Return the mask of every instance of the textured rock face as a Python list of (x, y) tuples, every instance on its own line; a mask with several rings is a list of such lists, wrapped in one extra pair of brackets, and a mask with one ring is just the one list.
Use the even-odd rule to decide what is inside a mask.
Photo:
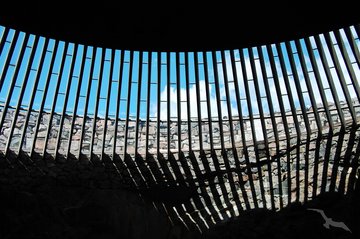
[[(238, 118), (234, 118), (231, 122), (227, 119), (222, 120), (221, 124), (217, 121), (210, 122), (205, 119), (201, 124), (201, 135), (199, 135), (200, 127), (198, 122), (181, 122), (180, 127), (176, 121), (159, 123), (159, 129), (156, 121), (144, 122), (129, 121), (126, 129), (124, 120), (118, 120), (116, 134), (115, 129), (116, 120), (112, 119), (105, 120), (100, 118), (88, 118), (77, 117), (73, 118), (66, 114), (60, 127), (61, 115), (54, 114), (50, 122), (50, 113), (43, 113), (39, 116), (38, 112), (30, 112), (29, 118), (26, 129), (24, 129), (24, 122), (27, 112), (22, 110), (17, 117), (11, 139), (9, 139), (11, 125), (14, 118), (14, 110), (8, 109), (3, 126), (0, 133), (0, 150), (4, 150), (9, 140), (9, 148), (15, 151), (19, 151), (20, 140), (24, 134), (22, 151), (27, 152), (34, 151), (42, 154), (46, 147), (46, 152), (52, 155), (57, 154), (68, 156), (68, 152), (74, 155), (84, 154), (88, 156), (92, 153), (98, 155), (103, 151), (108, 154), (113, 154), (113, 148), (116, 154), (123, 155), (125, 147), (125, 132), (127, 131), (126, 141), (127, 153), (135, 154), (136, 136), (137, 131), (137, 148), (139, 153), (145, 155), (146, 145), (149, 153), (161, 152), (166, 153), (169, 147), (171, 152), (177, 152), (180, 144), (180, 151), (188, 151), (191, 143), (191, 149), (195, 151), (200, 149), (200, 140), (205, 151), (211, 149), (211, 144), (215, 148), (221, 148), (221, 141), (223, 140), (225, 148), (232, 148), (233, 144), (238, 148), (243, 148), (245, 144), (251, 146), (265, 147), (263, 143), (265, 139), (268, 141), (269, 151), (271, 155), (275, 154), (277, 145), (281, 151), (289, 147), (286, 141), (287, 133), (290, 138), (290, 147), (297, 144), (298, 135), (303, 142), (307, 137), (314, 138), (320, 133), (325, 134), (329, 132), (329, 121), (324, 110), (320, 108), (317, 112), (313, 112), (310, 108), (307, 112), (307, 120), (299, 110), (294, 118), (290, 113), (284, 117), (278, 112), (272, 120), (269, 114), (262, 120), (256, 117), (252, 123), (248, 117), (243, 119), (243, 126)], [(330, 111), (332, 123), (339, 126), (340, 118), (335, 106), (331, 106)], [(348, 108), (343, 108), (344, 119), (351, 125), (352, 119)], [(358, 116), (360, 115), (360, 107), (356, 104), (355, 110)], [(315, 113), (319, 115), (319, 125), (316, 121)], [(234, 142), (232, 142), (231, 132), (234, 136)], [(254, 152), (254, 148), (250, 148), (249, 152)], [(242, 129), (244, 134), (242, 139)]]
[[(70, 201), (61, 209), (66, 219), (66, 225), (77, 225), (84, 226), (81, 221), (86, 220), (86, 226), (94, 224), (106, 224), (110, 229), (114, 227), (110, 218), (117, 217), (107, 211), (118, 210), (130, 218), (122, 222), (129, 225), (123, 228), (137, 228), (136, 222), (142, 218), (149, 223), (149, 231), (134, 230), (130, 232), (133, 238), (139, 238), (160, 228), (170, 228), (166, 232), (173, 233), (181, 238), (186, 238), (186, 232), (204, 232), (222, 222), (228, 221), (241, 215), (242, 211), (260, 208), (279, 210), (293, 203), (310, 201), (318, 195), (329, 191), (346, 194), (354, 190), (358, 173), (360, 128), (354, 126), (349, 111), (345, 108), (342, 113), (349, 124), (342, 128), (336, 111), (331, 108), (334, 127), (330, 131), (325, 113), (320, 111), (321, 134), (313, 112), (309, 109), (308, 120), (311, 131), (307, 132), (304, 117), (299, 113), (296, 119), (290, 115), (286, 116), (286, 123), (279, 114), (273, 121), (269, 118), (264, 119), (264, 130), (259, 130), (262, 121), (255, 120), (253, 124), (246, 118), (242, 129), (239, 121), (232, 121), (236, 149), (232, 148), (230, 126), (228, 121), (212, 122), (212, 131), (209, 122), (202, 123), (202, 140), (205, 151), (199, 152), (200, 141), (198, 123), (192, 122), (190, 132), (186, 121), (180, 127), (181, 137), (177, 122), (161, 123), (157, 132), (157, 122), (140, 123), (128, 122), (127, 150), (128, 154), (124, 155), (125, 121), (119, 121), (115, 136), (115, 121), (111, 119), (106, 122), (102, 119), (64, 117), (60, 135), (60, 116), (55, 114), (50, 122), (50, 114), (44, 113), (39, 117), (38, 113), (32, 112), (25, 132), (24, 127), (25, 112), (20, 112), (13, 131), (7, 157), (2, 159), (0, 170), (0, 184), (2, 190), (31, 191), (44, 192), (52, 188), (63, 188), (67, 190), (74, 187), (92, 191), (100, 190), (99, 194), (110, 191), (120, 192), (125, 197), (119, 200), (125, 209), (102, 207), (110, 202), (76, 204), (80, 196), (65, 198)], [(9, 138), (13, 112), (9, 109), (0, 136), (0, 151), (3, 152)], [(25, 134), (22, 151), (26, 153), (18, 154), (19, 143), (23, 131)], [(138, 132), (139, 155), (135, 155), (135, 132)], [(30, 158), (25, 154), (30, 151), (34, 144), (34, 152)], [(178, 140), (181, 140), (181, 154), (178, 154)], [(157, 154), (158, 134), (161, 154)], [(215, 149), (210, 151), (210, 135)], [(149, 152), (146, 156), (143, 150), (147, 143)], [(244, 131), (246, 141), (241, 138), (241, 129)], [(46, 154), (42, 155), (47, 136)], [(222, 137), (226, 148), (220, 149)], [(116, 141), (115, 156), (111, 153)], [(191, 141), (193, 151), (187, 151)], [(169, 145), (171, 154), (166, 154)], [(100, 154), (104, 144), (104, 155)], [(118, 197), (110, 193), (107, 197)], [(53, 157), (57, 148), (57, 158)], [(156, 238), (166, 238), (164, 234)], [(276, 123), (275, 131), (272, 122)], [(33, 142), (37, 126), (36, 138)], [(160, 227), (152, 226), (152, 222)], [(88, 210), (94, 214), (87, 214)], [(220, 125), (223, 131), (221, 136)]]

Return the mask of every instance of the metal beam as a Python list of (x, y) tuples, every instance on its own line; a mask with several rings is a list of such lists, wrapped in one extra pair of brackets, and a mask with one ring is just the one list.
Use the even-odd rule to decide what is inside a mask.
[[(3, 88), (3, 84), (5, 80), (6, 75), (10, 66), (11, 66), (11, 60), (14, 54), (14, 50), (15, 50), (17, 44), (19, 44), (19, 31), (15, 31), (11, 42), (10, 48), (8, 52), (6, 60), (4, 64), (4, 68), (2, 72), (1, 73), (0, 84), (0, 88), (1, 92)], [(4, 46), (6, 41), (4, 41), (3, 40)], [(1, 54), (3, 53), (1, 50)], [(28, 37), (30, 36), (25, 36)], [(12, 89), (11, 87), (10, 89)]]
[(114, 145), (112, 151), (112, 156), (114, 160), (116, 154), (117, 138), (118, 126), (120, 110), (121, 93), (123, 77), (124, 61), (124, 52), (122, 49), (120, 57), (120, 64), (118, 84), (117, 93), (117, 100), (115, 104), (115, 119), (114, 136)]
[(210, 150), (212, 151), (214, 150), (213, 135), (212, 116), (211, 106), (211, 102), (210, 93), (211, 95), (210, 88), (209, 78), (208, 69), (208, 63), (207, 56), (206, 52), (202, 52), (203, 56), (204, 66), (204, 76), (205, 84), (206, 98), (207, 108), (208, 118), (209, 132)]
[(147, 158), (149, 150), (149, 135), (150, 117), (150, 111), (151, 87), (152, 81), (151, 83), (152, 77), (151, 78), (152, 72), (152, 54), (150, 51), (148, 54), (148, 75), (147, 95), (146, 115), (146, 122), (145, 141), (145, 149), (146, 157), (144, 158)]
[[(254, 84), (255, 88), (255, 92), (258, 106), (261, 125), (263, 138), (265, 147), (267, 164), (266, 162), (268, 172), (270, 192), (270, 199), (271, 209), (275, 211), (275, 203), (274, 194), (272, 189), (273, 187), (272, 176), (272, 172), (270, 160), (270, 156), (268, 148), (269, 143), (268, 138), (266, 127), (265, 119), (265, 115), (261, 99), (262, 99), (260, 90), (259, 85), (259, 78), (256, 69), (254, 54), (254, 49), (249, 49), (249, 58), (251, 66)], [(254, 142), (254, 148), (257, 153), (259, 151), (258, 144)], [(259, 177), (261, 178), (262, 173), (262, 169), (260, 166)], [(265, 199), (263, 207), (267, 208), (266, 204), (266, 200)], [(268, 102), (268, 96), (267, 99), (267, 104)], [(265, 81), (264, 78), (263, 81)], [(260, 57), (259, 60), (260, 62)]]
[(194, 54), (194, 62), (195, 78), (196, 96), (197, 111), (198, 123), (198, 129), (199, 141), (199, 145), (200, 151), (203, 151), (203, 143), (202, 122), (201, 107), (199, 81), (200, 81), (199, 76), (199, 67), (198, 56), (196, 52)]
[[(245, 165), (247, 172), (249, 182), (251, 191), (252, 197), (255, 207), (259, 207), (257, 205), (256, 192), (254, 183), (252, 177), (252, 173), (251, 169), (248, 149), (246, 141), (246, 136), (244, 127), (245, 125), (244, 119), (242, 111), (241, 98), (240, 96), (238, 76), (239, 74), (244, 72), (239, 72), (236, 67), (235, 60), (234, 51), (230, 51), (231, 63), (235, 88), (235, 93), (237, 105), (237, 108), (239, 116), (239, 120), (241, 127), (240, 127), (242, 143), (242, 150), (244, 155), (245, 161)], [(243, 193), (244, 199), (246, 206), (247, 209), (250, 209), (250, 205), (247, 193)], [(239, 178), (240, 183), (244, 182), (243, 181), (243, 175), (241, 174), (240, 173)]]
[[(24, 139), (26, 136), (27, 127), (29, 122), (30, 115), (33, 110), (33, 106), (36, 93), (40, 79), (40, 78), (44, 64), (46, 53), (47, 47), (48, 49), (49, 39), (45, 37), (44, 41), (44, 45), (41, 54), (39, 65), (37, 71), (36, 69), (35, 81), (31, 91), (31, 93), (29, 101), (29, 105), (25, 116), (23, 129), (21, 133), (19, 145), (18, 150), (18, 155), (21, 152), (24, 141)], [(37, 132), (38, 131), (34, 131), (34, 140), (35, 140)], [(31, 64), (30, 67), (31, 69)]]
[[(76, 61), (78, 47), (77, 43), (75, 46), (74, 44), (74, 50), (72, 54), (71, 65), (68, 77), (65, 94), (65, 98), (61, 113), (60, 112), (61, 116), (60, 120), (58, 133), (56, 142), (54, 158), (56, 159), (57, 158), (57, 154), (61, 146), (61, 138), (62, 132), (64, 125), (63, 126), (64, 120), (64, 119), (66, 116), (66, 109), (69, 97), (69, 93), (70, 87), (72, 83), (72, 79)], [(71, 130), (69, 135), (72, 134)]]
[[(7, 156), (9, 151), (12, 138), (16, 124), (16, 123), (21, 106), (26, 88), (27, 88), (27, 84), (31, 70), (32, 65), (35, 57), (36, 50), (38, 46), (39, 38), (38, 36), (35, 36), (34, 43), (33, 41), (32, 47), (28, 45), (30, 40), (29, 38), (27, 43), (25, 47), (23, 44), (23, 48), (27, 48), (27, 47), (31, 47), (31, 52), (29, 58), (29, 59), (26, 65), (25, 75), (20, 88), (19, 98), (18, 98), (13, 115), (8, 138), (5, 148), (5, 153), (4, 151), (5, 156)], [(21, 66), (24, 63), (21, 63), (17, 69), (18, 70), (20, 70)], [(18, 81), (18, 74), (16, 74), (16, 81)], [(18, 58), (23, 62), (24, 58)], [(12, 92), (15, 89), (11, 88), (10, 88)], [(22, 141), (22, 138), (20, 138), (20, 141)], [(4, 116), (4, 111), (3, 114)]]
[(192, 132), (191, 119), (191, 112), (190, 105), (191, 107), (190, 100), (190, 88), (189, 77), (190, 79), (189, 72), (189, 59), (188, 52), (185, 52), (185, 74), (186, 88), (186, 92), (187, 114), (188, 132), (188, 139), (189, 151), (193, 150), (192, 149), (192, 135), (191, 130)]
[[(38, 116), (36, 120), (36, 124), (34, 128), (34, 136), (30, 150), (29, 157), (32, 158), (32, 154), (33, 155), (37, 137), (37, 133), (39, 129), (41, 123), (41, 119), (45, 103), (45, 101), (48, 91), (51, 77), (53, 69), (54, 69), (55, 61), (56, 57), (56, 53), (58, 50), (59, 45), (59, 41), (55, 41), (54, 44), (54, 46), (52, 51), (52, 55), (45, 82), (44, 90), (40, 105)], [(44, 142), (44, 147), (45, 149), (46, 145)]]
[[(78, 104), (80, 96), (81, 88), (83, 83), (85, 63), (86, 63), (86, 54), (88, 50), (88, 46), (84, 46), (83, 50), (83, 54), (81, 58), (82, 62), (81, 61), (80, 71), (78, 79), (78, 86), (76, 91), (75, 98), (74, 109), (71, 117), (70, 128), (70, 132), (67, 146), (68, 144), (67, 150), (65, 155), (68, 159), (70, 151), (72, 142), (73, 129), (74, 127), (75, 117), (77, 117)], [(79, 152), (81, 152), (81, 150), (79, 147)], [(82, 119), (85, 120), (85, 118)]]
[[(2, 92), (2, 83), (5, 79), (5, 78), (8, 73), (10, 64), (14, 49), (16, 44), (22, 44), (18, 59), (22, 60), (25, 52), (26, 47), (24, 47), (24, 43), (28, 43), (29, 36), (27, 33), (24, 38), (24, 39), (21, 43), (17, 41), (19, 33), (15, 31), (14, 41), (16, 38), (16, 43), (13, 44), (10, 50), (11, 51), (10, 53), (11, 57), (8, 57), (2, 76), (0, 84), (0, 88)], [(13, 94), (13, 90), (19, 73), (20, 65), (18, 62), (15, 66), (15, 72), (14, 72), (12, 77), (11, 78), (11, 82), (9, 88), (10, 90), (5, 101), (4, 108), (0, 117), (0, 129), (2, 129), (7, 112), (9, 105), (11, 99)]]
[(138, 76), (137, 83), (138, 85), (137, 90), (137, 94), (136, 98), (137, 100), (136, 111), (136, 115), (135, 134), (135, 154), (137, 154), (139, 150), (138, 151), (139, 126), (139, 118), (141, 103), (141, 91), (143, 66), (143, 54), (145, 54), (141, 51), (140, 50), (139, 55), (140, 56), (139, 61)]
[[(106, 98), (106, 103), (104, 115), (104, 125), (102, 133), (103, 137), (103, 139), (101, 147), (101, 159), (103, 159), (105, 152), (105, 143), (107, 134), (108, 116), (110, 101), (112, 85), (113, 73), (115, 57), (115, 50), (111, 49), (110, 51), (111, 53), (109, 74), (108, 83), (109, 81), (108, 86)], [(114, 137), (114, 143), (117, 137)], [(106, 79), (101, 79), (104, 80)]]
[[(51, 111), (49, 115), (49, 121), (47, 127), (47, 131), (44, 142), (44, 148), (42, 152), (42, 154), (45, 158), (47, 151), (46, 152), (48, 141), (52, 127), (53, 117), (55, 105), (57, 101), (57, 97), (63, 73), (64, 73), (64, 68), (66, 57), (67, 52), (69, 43), (65, 42), (64, 50), (62, 56), (61, 55), (62, 58), (59, 71), (57, 80), (53, 97), (52, 101), (51, 110), (50, 108)], [(55, 148), (55, 152), (57, 149), (58, 148)], [(58, 51), (57, 54), (60, 54)], [(54, 72), (50, 73), (53, 74), (54, 74)]]
[[(90, 69), (87, 87), (87, 92), (85, 96), (85, 101), (83, 117), (83, 122), (81, 128), (81, 133), (79, 141), (80, 142), (79, 149), (79, 153), (78, 157), (79, 161), (81, 159), (82, 151), (83, 139), (85, 136), (85, 131), (86, 121), (88, 117), (87, 115), (88, 109), (89, 100), (90, 92), (92, 84), (92, 80), (93, 76), (94, 68), (96, 57), (96, 48), (94, 47), (92, 48), (91, 61)], [(90, 151), (89, 150), (90, 158), (92, 152)], [(89, 160), (90, 162), (92, 161), (90, 160)]]

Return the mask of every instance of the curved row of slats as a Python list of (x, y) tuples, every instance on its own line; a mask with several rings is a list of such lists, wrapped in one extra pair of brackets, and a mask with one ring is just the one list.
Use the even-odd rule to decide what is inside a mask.
[(263, 207), (271, 209), (279, 209), (293, 202), (303, 202), (325, 191), (350, 191), (354, 189), (360, 152), (358, 125), (360, 110), (359, 104), (360, 50), (359, 36), (360, 28), (356, 25), (303, 39), (252, 48), (207, 52), (143, 52), (98, 48), (44, 38), (2, 27), (0, 34), (0, 151), (7, 160), (13, 155), (20, 158), (25, 152), (30, 160), (38, 155), (59, 160), (70, 158), (79, 159), (84, 156), (96, 165), (97, 160), (107, 167), (108, 160), (121, 178), (128, 176), (131, 184), (139, 188), (149, 188), (153, 185), (182, 186), (198, 189), (197, 194), (175, 206), (171, 203), (158, 203), (173, 221), (179, 220), (189, 228), (194, 227), (201, 231), (220, 221), (237, 216), (241, 210)]
[[(141, 52), (98, 48), (48, 39), (1, 27), (0, 60), (1, 66), (0, 79), (1, 107), (0, 128), (9, 127), (6, 118), (10, 118), (10, 132), (2, 133), (1, 149), (6, 153), (10, 150), (18, 152), (22, 150), (31, 154), (36, 150), (36, 144), (42, 144), (41, 155), (47, 152), (55, 156), (59, 153), (67, 156), (72, 153), (78, 156), (82, 153), (113, 154), (156, 152), (166, 153), (186, 150), (205, 150), (244, 147), (248, 144), (256, 145), (258, 141), (277, 142), (280, 137), (286, 137), (290, 147), (290, 139), (295, 137), (299, 143), (302, 137), (309, 137), (314, 132), (320, 134), (334, 130), (334, 124), (348, 125), (357, 122), (356, 112), (359, 95), (359, 53), (358, 26), (351, 26), (344, 29), (283, 43), (237, 50), (206, 52)], [(279, 123), (279, 118), (285, 130), (280, 136), (276, 127)], [(42, 131), (43, 124), (46, 128), (45, 138), (38, 137), (39, 127)], [(326, 123), (322, 122), (319, 114), (323, 110), (326, 115)], [(294, 123), (295, 131), (288, 128), (288, 120)], [(29, 136), (29, 124), (35, 126)], [(334, 110), (340, 119), (334, 121)], [(72, 147), (79, 150), (72, 151)], [(345, 115), (344, 110), (350, 113)]]

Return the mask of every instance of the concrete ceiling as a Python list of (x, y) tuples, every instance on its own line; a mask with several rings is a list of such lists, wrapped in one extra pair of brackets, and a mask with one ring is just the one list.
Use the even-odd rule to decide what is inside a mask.
[(67, 41), (110, 48), (152, 51), (201, 51), (240, 48), (273, 43), (308, 36), (353, 24), (360, 23), (360, 15), (355, 6), (343, 4), (333, 4), (317, 6), (300, 1), (293, 1), (289, 3), (250, 1), (244, 5), (240, 2), (234, 1), (230, 3), (214, 1), (209, 1), (205, 4), (200, 4), (196, 2), (170, 1), (166, 4), (135, 1), (122, 1), (114, 2), (100, 1), (94, 4), (90, 1), (83, 5), (65, 1), (55, 1), (47, 4), (42, 4), (35, 1), (27, 1), (23, 3), (16, 1), (10, 1), (0, 8), (0, 25), (6, 26), (31, 33)]

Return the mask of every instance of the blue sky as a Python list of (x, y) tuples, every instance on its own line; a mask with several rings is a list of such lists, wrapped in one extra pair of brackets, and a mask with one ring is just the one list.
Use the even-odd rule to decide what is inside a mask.
[[(170, 115), (176, 119), (177, 115), (177, 94), (175, 60), (175, 53), (171, 53), (168, 60), (166, 53), (161, 53), (161, 78), (157, 79), (159, 59), (157, 53), (144, 52), (142, 66), (142, 73), (139, 77), (140, 56), (139, 52), (134, 51), (132, 79), (129, 85), (130, 51), (124, 51), (124, 67), (120, 95), (121, 101), (117, 103), (118, 87), (120, 76), (119, 68), (121, 55), (121, 50), (115, 50), (114, 59), (111, 59), (111, 50), (97, 48), (93, 56), (93, 47), (89, 47), (86, 52), (86, 58), (82, 59), (85, 47), (79, 44), (76, 56), (74, 52), (75, 45), (70, 43), (66, 54), (64, 54), (64, 42), (59, 42), (58, 50), (54, 52), (55, 40), (50, 40), (48, 48), (44, 49), (44, 38), (40, 38), (31, 69), (38, 69), (41, 53), (46, 50), (45, 63), (41, 72), (31, 70), (27, 84), (23, 85), (26, 69), (32, 49), (27, 47), (22, 61), (18, 61), (18, 57), (25, 33), (20, 33), (19, 39), (16, 44), (15, 53), (11, 59), (11, 64), (20, 64), (20, 70), (10, 102), (11, 106), (16, 106), (22, 86), (26, 87), (24, 97), (21, 106), (28, 108), (36, 74), (40, 74), (40, 81), (34, 96), (35, 97), (33, 109), (38, 110), (42, 100), (45, 100), (44, 110), (51, 110), (53, 103), (55, 112), (60, 112), (65, 109), (66, 113), (72, 114), (74, 110), (76, 90), (80, 87), (80, 96), (78, 102), (77, 115), (83, 115), (88, 87), (90, 87), (88, 114), (93, 115), (98, 102), (98, 116), (103, 117), (107, 100), (109, 100), (109, 116), (113, 117), (120, 106), (119, 117), (125, 119), (127, 110), (127, 103), (126, 99), (130, 99), (129, 116), (135, 119), (137, 107), (140, 107), (140, 118), (146, 119), (147, 94), (150, 93), (150, 116), (153, 120), (159, 115), (157, 107), (157, 88), (160, 83), (160, 118), (165, 120), (167, 116), (167, 101), (170, 105)], [(244, 80), (240, 63), (236, 61), (236, 67), (239, 85), (234, 85), (229, 51), (225, 51), (225, 59), (228, 79), (229, 95), (231, 108), (227, 109), (225, 87), (220, 52), (216, 52), (216, 59), (212, 58), (211, 52), (205, 52), (208, 62), (208, 68), (204, 69), (204, 64), (199, 64), (199, 92), (197, 92), (195, 80), (194, 54), (198, 54), (198, 62), (203, 62), (203, 56), (199, 53), (189, 53), (189, 80), (190, 116), (196, 118), (198, 111), (196, 101), (199, 93), (202, 118), (207, 118), (205, 71), (208, 70), (210, 108), (212, 117), (217, 118), (217, 103), (214, 80), (213, 61), (217, 61), (220, 97), (220, 108), (223, 116), (227, 116), (230, 109), (233, 115), (238, 115), (235, 93), (235, 87), (239, 88), (240, 98), (245, 99)], [(3, 72), (4, 64), (11, 43), (6, 43), (0, 58), (0, 74), (6, 74), (4, 85), (0, 92), (0, 101), (5, 102), (10, 93), (9, 88), (14, 72), (14, 67), (10, 66), (8, 72)], [(259, 114), (252, 71), (249, 59), (249, 51), (243, 50), (249, 87), (251, 107), (253, 114)], [(257, 48), (252, 48), (255, 60), (255, 70), (259, 85), (263, 110), (268, 114), (268, 104), (258, 56)], [(269, 78), (267, 79), (273, 98), (273, 105), (276, 111), (280, 110), (276, 96), (276, 92), (267, 52), (262, 46), (265, 62), (265, 67)], [(299, 107), (299, 100), (284, 44), (280, 44), (285, 56), (285, 64), (294, 101), (296, 107)], [(186, 101), (185, 63), (185, 54), (180, 52), (180, 95), (181, 101)], [(295, 61), (306, 106), (310, 108), (310, 101), (297, 54), (295, 54)], [(283, 76), (278, 59), (275, 57), (285, 108), (290, 109), (289, 102)], [(303, 49), (317, 103), (321, 101), (307, 52)], [(327, 81), (318, 52), (315, 49), (314, 53), (318, 63), (323, 84), (327, 88)], [(150, 55), (152, 56), (150, 92), (147, 91), (148, 81), (148, 64)], [(347, 83), (351, 82), (349, 75), (345, 67), (344, 60), (339, 57), (342, 70)], [(186, 102), (181, 102), (181, 119), (187, 119)], [(85, 65), (82, 84), (79, 86), (80, 67), (83, 60), (85, 60)], [(47, 94), (44, 99), (43, 91), (48, 73), (51, 76)], [(246, 100), (241, 100), (242, 114), (247, 116), (248, 110)], [(336, 88), (339, 89), (340, 85), (335, 69), (331, 69)], [(58, 74), (62, 57), (66, 57), (62, 77)], [(167, 85), (167, 64), (170, 64), (170, 86)], [(55, 57), (55, 67), (51, 73), (49, 68), (52, 57)], [(34, 36), (30, 35), (29, 41), (25, 44), (31, 47), (34, 43)], [(104, 73), (100, 76), (100, 63), (104, 60)], [(72, 61), (75, 61), (74, 73), (70, 76), (70, 69)], [(90, 64), (94, 60), (94, 71), (91, 78), (90, 74)], [(11, 29), (7, 41), (12, 42), (14, 31)], [(114, 61), (114, 68), (112, 76), (110, 72), (110, 60)], [(348, 86), (351, 96), (355, 98), (355, 92), (352, 86)], [(0, 40), (4, 40), (3, 32), (4, 28), (0, 26)], [(330, 91), (326, 90), (328, 101), (333, 101)], [(345, 100), (341, 90), (337, 92), (340, 100)], [(239, 61), (239, 50), (235, 50), (235, 59)], [(349, 50), (350, 61), (354, 62), (354, 57)], [(69, 95), (67, 105), (65, 105), (65, 94)], [(354, 67), (356, 74), (360, 76), (358, 67)], [(327, 47), (325, 51), (327, 58), (330, 59)], [(59, 83), (59, 90), (56, 95), (55, 88)], [(100, 92), (100, 99), (96, 98), (98, 89)], [(332, 67), (334, 63), (329, 59), (328, 64)], [(335, 47), (338, 55), (340, 55), (339, 47)], [(110, 98), (106, 98), (110, 86)], [(105, 59), (100, 58), (105, 50)], [(138, 85), (141, 81), (140, 92), (138, 92)], [(170, 99), (167, 99), (168, 89), (170, 93)], [(359, 47), (359, 39), (355, 40)], [(65, 91), (69, 84), (69, 92)], [(128, 88), (132, 88), (128, 96)], [(138, 97), (140, 97), (140, 104), (138, 105)], [(295, 47), (292, 41), (290, 46)], [(300, 40), (303, 48), (304, 42)], [(347, 49), (349, 43), (345, 42)], [(274, 54), (276, 50), (273, 45)], [(311, 37), (312, 44), (315, 45)]]

